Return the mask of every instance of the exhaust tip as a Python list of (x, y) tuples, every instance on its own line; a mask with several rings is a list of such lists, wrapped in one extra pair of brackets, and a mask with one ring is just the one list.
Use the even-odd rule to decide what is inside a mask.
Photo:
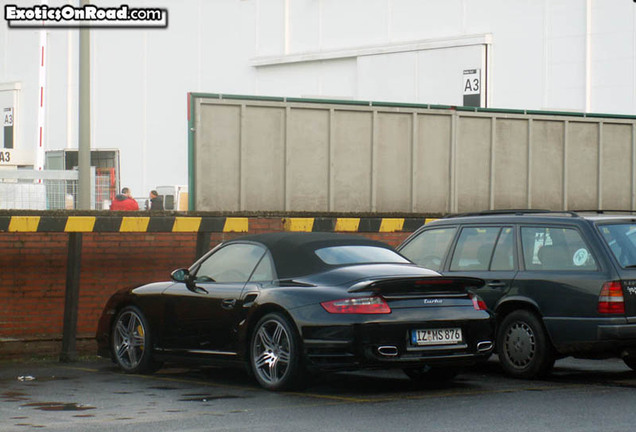
[(379, 346), (377, 349), (378, 354), (379, 354), (385, 357), (396, 357), (398, 354), (398, 348), (395, 346)]
[(493, 344), (492, 341), (482, 341), (477, 343), (477, 351), (480, 352), (485, 352), (490, 350), (493, 348)]

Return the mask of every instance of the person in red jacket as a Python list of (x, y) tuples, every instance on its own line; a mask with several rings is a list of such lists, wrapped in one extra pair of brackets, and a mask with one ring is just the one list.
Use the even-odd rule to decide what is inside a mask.
[(116, 195), (110, 206), (110, 210), (114, 210), (133, 211), (139, 210), (138, 203), (133, 199), (129, 188), (124, 187), (121, 194)]

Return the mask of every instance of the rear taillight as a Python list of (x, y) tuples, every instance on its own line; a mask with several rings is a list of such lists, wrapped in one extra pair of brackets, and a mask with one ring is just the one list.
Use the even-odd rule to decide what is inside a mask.
[(598, 312), (608, 314), (625, 314), (625, 307), (622, 286), (620, 281), (613, 281), (611, 282), (606, 282), (602, 287), (598, 302)]
[(335, 314), (387, 314), (391, 313), (391, 309), (382, 297), (373, 296), (375, 297), (354, 298), (331, 301), (321, 303), (321, 305), (327, 312)]
[(478, 295), (472, 294), (471, 295), (471, 299), (475, 310), (487, 310), (487, 308), (486, 304)]

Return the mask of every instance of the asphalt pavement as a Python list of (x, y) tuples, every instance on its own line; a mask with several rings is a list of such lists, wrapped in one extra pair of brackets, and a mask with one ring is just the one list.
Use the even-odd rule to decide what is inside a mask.
[(496, 359), (466, 371), (451, 383), (435, 387), (415, 385), (400, 371), (372, 371), (324, 375), (314, 380), (304, 391), (273, 393), (262, 389), (241, 370), (171, 365), (152, 375), (123, 375), (109, 361), (92, 359), (73, 363), (44, 362), (0, 363), (0, 431), (44, 430), (61, 431), (310, 431), (490, 431), (632, 431), (636, 422), (636, 375), (619, 360), (591, 361), (568, 359), (558, 361), (554, 372), (548, 379), (537, 381), (514, 380), (503, 376)]

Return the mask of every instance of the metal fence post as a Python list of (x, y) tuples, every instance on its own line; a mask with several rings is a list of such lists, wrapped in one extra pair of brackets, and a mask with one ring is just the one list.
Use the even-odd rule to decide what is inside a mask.
[(77, 324), (79, 301), (80, 275), (82, 243), (82, 233), (76, 232), (69, 233), (65, 299), (62, 345), (60, 357), (60, 362), (69, 362), (76, 361), (78, 357), (76, 347)]
[(197, 260), (207, 253), (210, 248), (210, 232), (198, 232), (197, 235), (195, 255)]

